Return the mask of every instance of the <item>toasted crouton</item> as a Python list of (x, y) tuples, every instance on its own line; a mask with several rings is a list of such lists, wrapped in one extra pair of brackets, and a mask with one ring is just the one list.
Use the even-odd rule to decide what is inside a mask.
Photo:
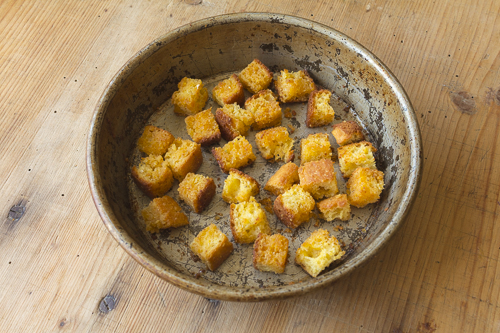
[(239, 78), (244, 88), (251, 92), (253, 95), (260, 91), (267, 89), (271, 82), (273, 76), (271, 71), (261, 62), (257, 59), (255, 59), (239, 74)]
[(141, 211), (142, 216), (146, 224), (146, 230), (153, 233), (159, 232), (162, 229), (187, 225), (189, 222), (187, 217), (178, 204), (174, 199), (168, 196), (163, 196), (152, 200), (148, 206)]
[(244, 95), (243, 86), (239, 79), (237, 75), (232, 74), (229, 78), (218, 83), (218, 85), (214, 88), (212, 92), (213, 98), (220, 106), (224, 106), (226, 104), (231, 104), (236, 103), (243, 107), (244, 101)]
[(361, 141), (365, 139), (362, 128), (354, 121), (344, 121), (340, 123), (333, 126), (332, 134), (336, 140), (339, 145), (342, 146), (352, 143)]
[(186, 117), (185, 119), (186, 127), (188, 134), (193, 140), (193, 141), (202, 145), (203, 146), (208, 146), (219, 142), (221, 138), (221, 133), (218, 125), (211, 111), (211, 108), (207, 109), (207, 110), (200, 112), (195, 115)]
[(361, 208), (371, 203), (375, 203), (380, 199), (380, 195), (384, 187), (384, 172), (368, 168), (357, 168), (353, 173), (346, 184), (346, 188), (348, 199), (351, 205)]
[(286, 162), (293, 161), (294, 157), (293, 144), (293, 139), (289, 135), (288, 130), (284, 127), (275, 127), (265, 130), (261, 131), (256, 134), (255, 139), (257, 146), (262, 156), (266, 159), (270, 159), (281, 160)]
[(275, 86), (279, 96), (279, 98), (282, 103), (297, 102), (304, 102), (308, 101), (309, 96), (315, 89), (315, 85), (313, 80), (305, 70), (301, 70), (297, 72), (289, 72), (286, 68), (280, 72), (280, 74), (275, 82)]
[(214, 271), (229, 257), (233, 250), (233, 245), (229, 240), (226, 235), (219, 230), (215, 224), (211, 224), (200, 232), (194, 239), (190, 245), (190, 248), (202, 261), (211, 271)]
[(202, 81), (198, 79), (193, 79), (185, 77), (178, 83), (178, 90), (173, 93), (172, 98), (172, 102), (174, 105), (174, 112), (181, 115), (193, 115), (199, 112), (204, 108), (205, 104), (208, 99), (208, 91), (203, 85)]
[(334, 110), (329, 103), (330, 103), (330, 98), (332, 93), (329, 90), (324, 89), (320, 90), (316, 90), (311, 93), (309, 97), (308, 104), (306, 120), (306, 126), (311, 128), (324, 126), (330, 124), (334, 119), (335, 114)]
[(294, 185), (289, 189), (277, 197), (273, 206), (273, 210), (280, 221), (287, 226), (291, 228), (296, 228), (310, 219), (312, 211), (315, 205), (315, 202), (311, 194), (298, 185)]
[(363, 142), (354, 143), (339, 147), (338, 150), (338, 156), (340, 169), (344, 177), (346, 178), (350, 177), (353, 172), (359, 167), (365, 167), (373, 169), (376, 169), (375, 159), (373, 154), (376, 150), (371, 143), (365, 141), (361, 141)]
[(229, 173), (229, 169), (239, 169), (248, 165), (254, 162), (256, 158), (251, 145), (243, 136), (238, 136), (233, 140), (229, 142), (225, 145), (221, 147), (212, 148), (212, 154), (216, 159), (221, 169), (225, 173)]
[(155, 126), (145, 126), (144, 130), (142, 135), (137, 142), (139, 150), (140, 150), (148, 155), (164, 155), (174, 140), (174, 136), (169, 132)]
[(277, 274), (284, 273), (288, 255), (288, 248), (289, 242), (287, 238), (280, 234), (275, 234), (271, 236), (264, 234), (259, 234), (259, 235), (254, 244), (253, 255), (253, 264), (254, 268), (264, 272), (273, 272)]

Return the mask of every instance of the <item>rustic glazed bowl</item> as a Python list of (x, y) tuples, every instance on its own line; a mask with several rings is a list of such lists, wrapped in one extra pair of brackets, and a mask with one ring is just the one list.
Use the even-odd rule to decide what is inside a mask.
[[(382, 62), (357, 42), (329, 27), (304, 19), (285, 15), (258, 13), (245, 13), (219, 16), (195, 22), (172, 31), (148, 45), (123, 66), (105, 90), (97, 106), (91, 126), (87, 150), (88, 177), (93, 198), (100, 215), (111, 234), (132, 257), (154, 274), (179, 287), (210, 298), (226, 300), (251, 301), (280, 298), (302, 294), (327, 285), (351, 272), (369, 259), (390, 237), (403, 221), (417, 192), (421, 165), (421, 144), (418, 126), (412, 106), (402, 86)], [(283, 69), (295, 70), (306, 69), (317, 84), (332, 91), (337, 123), (343, 120), (357, 120), (364, 128), (368, 138), (377, 148), (377, 167), (385, 173), (385, 186), (379, 202), (362, 209), (353, 208), (350, 222), (328, 222), (313, 219), (295, 230), (287, 230), (271, 212), (268, 217), (273, 232), (280, 232), (290, 240), (289, 260), (284, 274), (263, 273), (252, 269), (252, 245), (236, 244), (232, 256), (215, 272), (205, 271), (203, 265), (190, 254), (189, 243), (207, 225), (214, 222), (233, 241), (228, 221), (229, 207), (220, 197), (225, 177), (206, 148), (203, 152), (204, 163), (199, 172), (215, 178), (218, 188), (216, 197), (204, 213), (196, 214), (180, 201), (175, 186), (168, 194), (176, 199), (189, 217), (191, 225), (154, 234), (147, 233), (140, 212), (150, 201), (136, 187), (130, 178), (130, 169), (142, 156), (135, 145), (145, 125), (153, 124), (171, 131), (174, 135), (188, 139), (183, 118), (175, 115), (170, 99), (180, 80), (185, 76), (202, 79), (209, 91), (221, 80), (240, 71), (256, 57), (276, 73)], [(294, 263), (295, 251), (311, 232), (319, 228), (326, 229), (340, 240), (347, 254), (316, 278), (312, 278)], [(283, 104), (283, 111), (288, 107), (297, 115), (290, 118), (283, 118), (283, 125), (294, 131), (295, 148), (298, 153), (300, 139), (311, 133), (323, 132), (330, 133), (331, 128), (308, 129), (305, 125), (305, 104)], [(258, 158), (253, 167), (243, 169), (263, 185), (281, 164), (265, 162), (257, 152)], [(262, 190), (257, 199), (275, 200), (267, 192)], [(341, 192), (345, 190), (345, 180), (337, 173)], [(217, 108), (210, 99), (206, 107)], [(254, 132), (249, 135), (249, 140), (254, 143)], [(332, 145), (336, 148), (336, 142), (331, 138)]]

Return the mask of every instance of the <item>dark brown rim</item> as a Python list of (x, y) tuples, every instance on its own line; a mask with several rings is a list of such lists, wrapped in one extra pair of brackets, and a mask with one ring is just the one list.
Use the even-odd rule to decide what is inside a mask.
[[(305, 19), (289, 15), (266, 13), (237, 13), (213, 17), (187, 24), (172, 31), (152, 42), (131, 58), (118, 72), (105, 89), (97, 105), (91, 122), (87, 147), (87, 173), (91, 193), (98, 212), (110, 233), (126, 252), (144, 267), (163, 279), (181, 288), (209, 298), (232, 301), (258, 301), (290, 297), (306, 293), (325, 286), (350, 273), (357, 267), (369, 260), (389, 239), (404, 219), (416, 197), (420, 181), (422, 164), (421, 156), (422, 148), (420, 132), (414, 111), (410, 101), (401, 84), (386, 66), (375, 56), (360, 44), (349, 37), (327, 26)], [(328, 273), (314, 279), (285, 286), (262, 288), (229, 287), (217, 285), (204, 280), (181, 274), (150, 255), (133, 240), (120, 226), (110, 207), (98, 176), (99, 167), (96, 153), (99, 133), (107, 107), (120, 85), (144, 59), (152, 55), (164, 45), (182, 36), (211, 26), (242, 22), (247, 21), (281, 23), (305, 28), (334, 39), (360, 54), (372, 65), (391, 87), (397, 96), (409, 128), (411, 157), (410, 176), (401, 204), (389, 223), (379, 236), (351, 260)]]

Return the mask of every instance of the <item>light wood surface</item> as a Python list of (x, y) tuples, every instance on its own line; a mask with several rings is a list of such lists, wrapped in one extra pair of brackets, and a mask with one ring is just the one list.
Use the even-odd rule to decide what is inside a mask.
[[(335, 1), (243, 1), (229, 0), (13, 1), (0, 1), (0, 203), (0, 332), (156, 332), (160, 331), (185, 332), (265, 331), (278, 332), (500, 332), (500, 197), (500, 2), (495, 0)], [(234, 303), (211, 301), (179, 289), (158, 278), (131, 259), (111, 237), (98, 216), (88, 189), (85, 165), (86, 142), (91, 116), (102, 91), (119, 68), (142, 47), (166, 32), (198, 19), (230, 12), (277, 12), (308, 18), (330, 26), (354, 38), (378, 56), (391, 69), (405, 87), (418, 115), (424, 147), (424, 168), (420, 192), (405, 224), (372, 261), (348, 277), (323, 290), (292, 299), (259, 303)], [(99, 311), (100, 300), (107, 295), (114, 295), (117, 306), (107, 314)], [(25, 214), (16, 222), (7, 217), (12, 205), (25, 205)]]

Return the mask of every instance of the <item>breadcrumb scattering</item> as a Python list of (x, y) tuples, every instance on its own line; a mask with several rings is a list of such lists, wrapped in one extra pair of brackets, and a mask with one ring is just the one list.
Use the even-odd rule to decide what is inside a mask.
[(313, 277), (316, 277), (334, 261), (340, 259), (345, 253), (341, 248), (337, 239), (333, 236), (330, 237), (327, 230), (319, 229), (314, 231), (299, 248), (296, 253), (295, 262), (301, 266), (305, 271)]

